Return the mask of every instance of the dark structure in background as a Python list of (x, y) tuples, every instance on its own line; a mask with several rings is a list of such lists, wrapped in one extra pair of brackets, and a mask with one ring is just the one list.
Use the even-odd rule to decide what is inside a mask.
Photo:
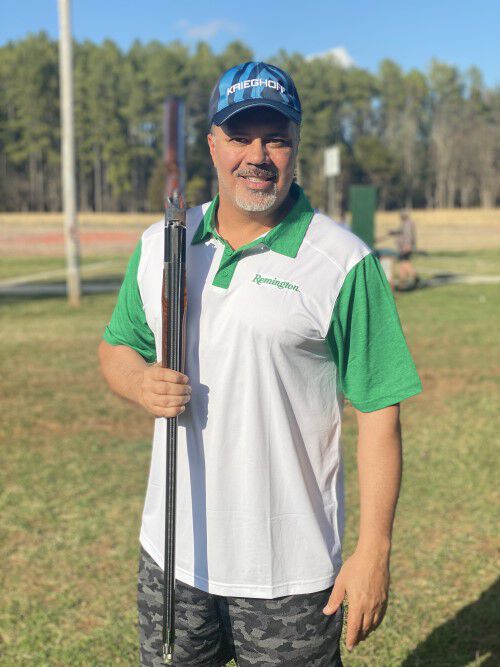
[(163, 151), (165, 171), (165, 192), (166, 196), (172, 196), (174, 191), (185, 192), (186, 170), (185, 147), (186, 143), (185, 130), (185, 104), (184, 100), (178, 97), (167, 97), (164, 102), (163, 109)]
[(364, 241), (372, 249), (374, 245), (375, 235), (374, 229), (376, 206), (377, 208), (377, 188), (369, 185), (352, 185), (349, 190), (349, 209), (351, 213), (351, 231)]

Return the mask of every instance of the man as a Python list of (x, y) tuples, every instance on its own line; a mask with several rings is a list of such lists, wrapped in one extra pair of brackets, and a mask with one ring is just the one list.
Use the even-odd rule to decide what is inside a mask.
[[(188, 210), (187, 235), (188, 310), (186, 376), (156, 365), (161, 349), (162, 222), (148, 228), (133, 256), (100, 349), (102, 369), (112, 389), (157, 416), (149, 480), (142, 522), (138, 598), (142, 665), (161, 665), (161, 593), (163, 558), (164, 476), (164, 417), (179, 415), (177, 551), (176, 556), (176, 665), (223, 665), (233, 657), (240, 665), (341, 666), (339, 643), (345, 594), (350, 602), (346, 644), (350, 650), (381, 622), (387, 605), (391, 532), (401, 475), (400, 401), (420, 391), (420, 383), (406, 346), (389, 287), (374, 256), (360, 240), (312, 208), (302, 190), (293, 181), (300, 132), (301, 106), (294, 84), (285, 72), (266, 63), (239, 64), (220, 77), (210, 101), (208, 145), (219, 179), (219, 192), (212, 203)], [(359, 429), (358, 456), (361, 502), (358, 548), (342, 565), (343, 491), (340, 427), (343, 395), (355, 406)]]
[(417, 287), (420, 281), (416, 271), (411, 261), (411, 257), (416, 249), (416, 229), (415, 224), (406, 209), (400, 212), (401, 225), (398, 229), (388, 232), (392, 235), (396, 235), (399, 265), (398, 269), (398, 288), (400, 289)]

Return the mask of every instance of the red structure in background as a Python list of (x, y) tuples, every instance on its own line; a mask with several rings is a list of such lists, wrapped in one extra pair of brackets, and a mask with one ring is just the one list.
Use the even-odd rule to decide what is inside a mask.
[(185, 186), (185, 103), (181, 98), (175, 97), (167, 97), (164, 102), (163, 125), (163, 151), (166, 177), (165, 182), (165, 196), (172, 197), (174, 191), (180, 192), (184, 192)]

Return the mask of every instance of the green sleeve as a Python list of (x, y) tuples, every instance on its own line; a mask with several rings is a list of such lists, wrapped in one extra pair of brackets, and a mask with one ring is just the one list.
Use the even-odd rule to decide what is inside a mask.
[(126, 272), (110, 322), (106, 328), (103, 337), (105, 341), (112, 345), (125, 345), (135, 350), (148, 362), (154, 362), (156, 358), (156, 352), (154, 336), (147, 323), (142, 301), (137, 280), (137, 274), (141, 253), (141, 242), (139, 242), (128, 264)]
[(406, 343), (391, 290), (378, 260), (374, 255), (370, 254), (355, 266), (346, 277), (335, 304), (327, 339), (337, 368), (340, 387), (344, 394), (357, 409), (363, 412), (370, 412), (395, 404), (420, 392), (422, 388), (417, 372)]

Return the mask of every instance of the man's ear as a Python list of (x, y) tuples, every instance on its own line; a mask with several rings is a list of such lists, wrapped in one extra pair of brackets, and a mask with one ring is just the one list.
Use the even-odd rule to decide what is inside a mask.
[(215, 142), (216, 140), (214, 134), (210, 131), (207, 136), (207, 138), (209, 149), (213, 164), (214, 164), (215, 167)]

